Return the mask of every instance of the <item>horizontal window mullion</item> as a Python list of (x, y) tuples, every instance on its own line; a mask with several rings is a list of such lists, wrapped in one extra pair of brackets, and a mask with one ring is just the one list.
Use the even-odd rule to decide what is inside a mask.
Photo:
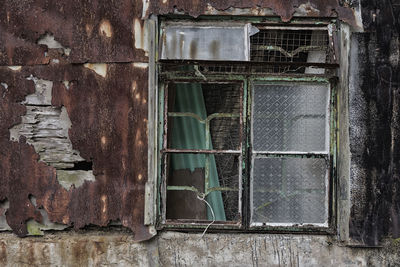
[(197, 154), (234, 154), (241, 155), (243, 151), (239, 150), (215, 150), (197, 149), (164, 149), (160, 151), (162, 152), (160, 153), (170, 153), (170, 154), (174, 153), (178, 153)]
[(325, 158), (329, 157), (329, 153), (325, 152), (270, 152), (260, 151), (254, 152), (253, 150), (252, 156), (256, 158), (276, 157), (312, 157)]

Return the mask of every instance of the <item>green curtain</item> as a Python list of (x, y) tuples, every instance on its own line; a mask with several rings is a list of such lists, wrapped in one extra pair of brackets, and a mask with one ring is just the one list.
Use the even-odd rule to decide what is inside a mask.
[[(211, 134), (206, 132), (205, 123), (200, 123), (197, 119), (190, 117), (174, 117), (173, 121), (172, 140), (172, 147), (179, 149), (206, 149), (206, 135), (209, 134), (210, 146), (208, 149), (212, 149)], [(181, 83), (176, 85), (176, 90), (174, 108), (174, 112), (187, 112), (194, 113), (206, 120), (207, 114), (201, 84), (195, 83)], [(173, 170), (189, 169), (193, 172), (197, 168), (205, 168), (206, 162), (206, 156), (203, 154), (172, 154), (171, 159), (171, 166)], [(215, 191), (207, 195), (206, 199), (214, 211), (215, 219), (221, 221), (226, 221), (225, 213), (221, 191)], [(215, 187), (219, 187), (219, 182), (215, 159), (214, 155), (209, 155), (209, 188)], [(207, 214), (208, 220), (213, 220), (213, 215), (207, 205)]]

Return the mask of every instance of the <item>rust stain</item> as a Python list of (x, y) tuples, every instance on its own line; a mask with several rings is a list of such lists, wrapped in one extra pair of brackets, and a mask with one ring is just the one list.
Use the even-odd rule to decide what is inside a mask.
[(355, 23), (354, 10), (349, 7), (345, 7), (340, 5), (338, 0), (315, 0), (311, 1), (307, 0), (292, 0), (288, 1), (274, 0), (269, 1), (257, 0), (218, 0), (204, 1), (198, 0), (194, 1), (180, 0), (169, 0), (168, 2), (161, 0), (154, 0), (150, 2), (149, 8), (146, 15), (155, 14), (161, 15), (173, 13), (176, 9), (177, 10), (191, 16), (196, 17), (206, 13), (210, 6), (220, 11), (224, 11), (230, 8), (252, 8), (256, 7), (272, 9), (284, 22), (290, 21), (297, 7), (301, 5), (309, 6), (310, 10), (312, 5), (313, 12), (310, 12), (306, 15), (311, 16), (316, 15), (315, 11), (319, 11), (318, 16), (323, 17), (338, 17), (344, 21), (352, 25)]
[[(0, 99), (0, 168), (0, 201), (9, 200), (10, 206), (6, 213), (7, 222), (16, 234), (23, 236), (27, 234), (26, 221), (32, 219), (41, 222), (40, 212), (29, 201), (30, 194), (36, 198), (37, 207), (43, 207), (52, 222), (64, 223), (78, 229), (90, 224), (102, 226), (107, 226), (110, 222), (119, 220), (133, 231), (135, 240), (146, 240), (152, 236), (144, 224), (144, 188), (147, 178), (147, 138), (143, 135), (137, 135), (137, 129), (146, 129), (147, 105), (131, 97), (132, 84), (136, 84), (135, 93), (147, 98), (147, 68), (137, 68), (132, 64), (108, 64), (108, 74), (106, 79), (98, 79), (97, 74), (81, 65), (23, 67), (17, 72), (5, 67), (0, 68), (0, 80), (7, 83), (10, 92)], [(26, 111), (24, 106), (18, 103), (35, 90), (33, 82), (24, 78), (30, 75), (54, 81), (52, 105), (57, 106), (65, 106), (73, 126), (69, 133), (74, 149), (79, 150), (82, 157), (93, 162), (93, 174), (97, 177), (95, 182), (86, 182), (78, 188), (71, 188), (68, 192), (57, 181), (55, 169), (39, 161), (39, 157), (32, 146), (25, 143), (24, 137), (17, 142), (9, 141), (9, 128), (21, 122), (21, 117)], [(76, 80), (67, 90), (63, 84), (64, 80)], [(0, 97), (6, 88), (0, 87)]]
[[(137, 0), (107, 1), (64, 1), (51, 4), (44, 0), (31, 1), (28, 6), (24, 1), (3, 0), (0, 5), (0, 65), (27, 65), (48, 64), (53, 57), (71, 63), (100, 62), (106, 63), (111, 62), (144, 62), (148, 60), (143, 50), (135, 48), (135, 37), (131, 34), (135, 32), (131, 22), (142, 16), (142, 1)], [(50, 54), (47, 46), (37, 44), (37, 40), (46, 33), (50, 33), (65, 47), (72, 48), (69, 56), (58, 53)]]

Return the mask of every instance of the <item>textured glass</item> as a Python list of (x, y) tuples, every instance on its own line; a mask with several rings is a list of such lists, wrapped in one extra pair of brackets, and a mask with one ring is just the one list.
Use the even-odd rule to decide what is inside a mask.
[(197, 26), (169, 25), (164, 28), (163, 36), (161, 39), (162, 50), (161, 55), (161, 59), (175, 59), (198, 60), (249, 61), (249, 49), (247, 28), (244, 24), (236, 27)]
[(272, 223), (291, 224), (295, 223), (304, 224), (321, 224), (327, 222), (328, 212), (326, 197), (327, 195), (326, 189), (327, 181), (326, 177), (327, 167), (325, 159), (321, 158), (255, 158), (254, 163), (252, 193), (252, 223)]
[(327, 110), (329, 99), (329, 90), (327, 85), (303, 84), (290, 85), (262, 84), (254, 85), (253, 130), (253, 149), (256, 151), (299, 151), (303, 152), (320, 151), (327, 151), (326, 145), (328, 118)]

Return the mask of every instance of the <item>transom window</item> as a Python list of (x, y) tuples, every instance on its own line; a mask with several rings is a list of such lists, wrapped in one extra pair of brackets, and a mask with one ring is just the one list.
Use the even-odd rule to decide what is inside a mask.
[(159, 76), (159, 112), (158, 135), (160, 226), (165, 227), (199, 227), (257, 229), (291, 228), (321, 230), (329, 228), (331, 218), (335, 156), (334, 132), (335, 128), (335, 68), (334, 33), (330, 23), (307, 23), (285, 26), (279, 23), (250, 23), (246, 21), (217, 21), (161, 20), (160, 27), (158, 72)]

